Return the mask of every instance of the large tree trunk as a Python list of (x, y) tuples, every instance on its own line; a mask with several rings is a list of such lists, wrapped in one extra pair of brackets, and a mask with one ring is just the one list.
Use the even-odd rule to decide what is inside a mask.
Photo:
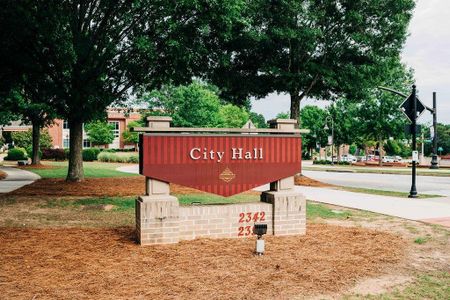
[(300, 103), (304, 96), (303, 95), (299, 95), (298, 92), (291, 92), (290, 95), (291, 100), (290, 105), (290, 118), (298, 121), (298, 128), (302, 127), (301, 126), (300, 111)]
[(70, 137), (70, 141), (69, 150), (70, 150), (69, 157), (69, 161), (68, 172), (66, 180), (69, 181), (82, 181), (84, 178), (83, 166), (82, 155), (83, 131), (83, 123), (81, 122), (69, 120)]
[(31, 165), (36, 165), (40, 164), (39, 150), (40, 146), (40, 131), (41, 127), (39, 123), (37, 122), (32, 122), (32, 160)]

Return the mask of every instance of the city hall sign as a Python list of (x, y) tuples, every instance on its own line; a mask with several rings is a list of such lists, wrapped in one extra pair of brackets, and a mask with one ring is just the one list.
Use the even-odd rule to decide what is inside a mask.
[(163, 135), (156, 133), (146, 133), (141, 136), (140, 174), (148, 177), (167, 182), (183, 185), (207, 192), (225, 196), (231, 196), (264, 184), (288, 177), (300, 172), (301, 164), (301, 140), (300, 135), (257, 135), (247, 134), (215, 135), (195, 134)]

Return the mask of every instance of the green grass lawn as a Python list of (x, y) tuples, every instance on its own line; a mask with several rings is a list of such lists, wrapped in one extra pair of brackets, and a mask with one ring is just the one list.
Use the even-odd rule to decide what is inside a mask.
[[(120, 172), (116, 170), (117, 167), (124, 166), (124, 164), (114, 163), (92, 162), (83, 162), (84, 174), (86, 178), (116, 177), (140, 176), (137, 174), (135, 174)], [(32, 172), (37, 174), (43, 178), (64, 178), (67, 176), (68, 166), (68, 162), (66, 161), (61, 162), (43, 161), (42, 164), (52, 166), (55, 168), (47, 169), (31, 169), (33, 168), (26, 169)]]
[(449, 299), (450, 295), (450, 272), (433, 272), (426, 274), (422, 274), (416, 277), (414, 281), (402, 289), (396, 289), (391, 292), (384, 293), (379, 295), (355, 295), (342, 297), (342, 299), (350, 300), (357, 299), (382, 300), (395, 299)]
[[(316, 171), (342, 172), (363, 173), (391, 174), (407, 175), (411, 174), (411, 168), (406, 168), (398, 169), (400, 168), (382, 167), (369, 167), (349, 166), (342, 165), (336, 166), (314, 165), (312, 166), (303, 166), (302, 168), (303, 170)], [(450, 177), (450, 169), (446, 169), (442, 168), (437, 170), (428, 169), (424, 168), (417, 168), (417, 175), (426, 176), (435, 176)]]
[[(387, 196), (399, 197), (404, 198), (408, 198), (409, 193), (406, 192), (390, 191), (371, 189), (363, 188), (352, 187), (340, 186), (335, 189), (337, 189), (352, 192), (369, 194)], [(430, 194), (418, 194), (418, 198), (428, 198), (445, 197), (441, 195)]]

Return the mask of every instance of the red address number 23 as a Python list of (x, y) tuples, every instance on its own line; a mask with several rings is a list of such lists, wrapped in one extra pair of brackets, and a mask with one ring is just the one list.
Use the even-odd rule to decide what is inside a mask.
[[(259, 222), (265, 221), (265, 212), (249, 212), (245, 213), (240, 213), (239, 216), (239, 223), (243, 223), (256, 222), (261, 221)], [(238, 229), (238, 236), (246, 236), (253, 235), (253, 226), (249, 225), (245, 226), (240, 226)]]

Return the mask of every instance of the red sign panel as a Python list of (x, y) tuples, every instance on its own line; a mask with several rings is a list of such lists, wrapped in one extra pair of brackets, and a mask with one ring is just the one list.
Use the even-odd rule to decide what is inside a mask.
[(288, 177), (300, 172), (301, 164), (301, 136), (262, 136), (248, 134), (236, 135), (167, 135), (145, 134), (141, 136), (140, 161), (140, 174), (163, 181), (182, 185), (227, 197), (282, 178)]

